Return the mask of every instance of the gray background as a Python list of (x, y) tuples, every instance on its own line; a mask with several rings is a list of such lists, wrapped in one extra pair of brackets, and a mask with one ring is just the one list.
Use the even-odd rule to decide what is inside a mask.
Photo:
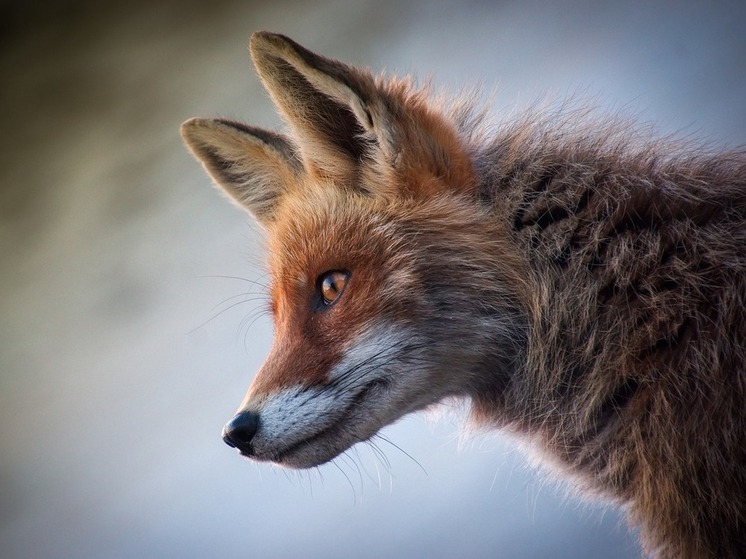
[(716, 146), (746, 144), (746, 18), (742, 2), (398, 2), (290, 2), (137, 2), (102, 8), (107, 3), (5, 3), (0, 6), (0, 109), (2, 116), (0, 190), (0, 552), (3, 557), (635, 557), (640, 551), (617, 511), (581, 501), (531, 467), (516, 442), (495, 433), (464, 435), (458, 405), (410, 417), (383, 431), (393, 445), (378, 440), (388, 465), (366, 445), (317, 470), (297, 473), (243, 461), (219, 440), (220, 429), (242, 398), (271, 343), (271, 323), (264, 312), (260, 286), (226, 276), (263, 281), (261, 235), (247, 217), (224, 201), (181, 145), (177, 126), (188, 117), (221, 115), (273, 128), (280, 125), (250, 66), (246, 46), (249, 33), (261, 28), (284, 32), (317, 52), (373, 68), (433, 78), (438, 88), (454, 91), (475, 80), (496, 91), (493, 113), (497, 120), (541, 99), (584, 98), (608, 111), (634, 115), (644, 123), (656, 121), (658, 132), (702, 137)]

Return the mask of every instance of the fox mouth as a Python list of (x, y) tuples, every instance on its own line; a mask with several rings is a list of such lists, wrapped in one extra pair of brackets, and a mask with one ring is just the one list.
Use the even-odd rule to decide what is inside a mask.
[[(375, 379), (364, 386), (348, 405), (341, 410), (336, 418), (317, 432), (290, 444), (276, 453), (269, 453), (265, 460), (287, 467), (298, 468), (308, 468), (318, 466), (331, 460), (355, 444), (371, 438), (382, 426), (371, 409), (371, 404), (380, 399), (388, 389), (389, 383), (386, 379)], [(248, 457), (262, 460), (260, 456), (241, 453)]]

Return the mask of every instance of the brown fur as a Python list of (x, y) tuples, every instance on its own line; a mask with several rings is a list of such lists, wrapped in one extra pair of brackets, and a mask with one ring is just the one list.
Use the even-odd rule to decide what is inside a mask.
[[(293, 381), (301, 356), (318, 367), (307, 382), (324, 384), (324, 371), (339, 357), (323, 350), (352, 337), (348, 330), (384, 315), (416, 326), (432, 349), (431, 358), (448, 365), (433, 384), (434, 400), (451, 393), (471, 397), (475, 421), (525, 434), (587, 493), (603, 496), (625, 507), (633, 523), (641, 526), (646, 551), (664, 557), (746, 557), (746, 153), (715, 153), (642, 138), (618, 123), (587, 121), (587, 114), (529, 115), (498, 127), (487, 141), (467, 111), (440, 110), (406, 82), (373, 78), (371, 74), (316, 55), (280, 35), (259, 32), (252, 39), (252, 56), (266, 87), (293, 129), (294, 139), (225, 121), (191, 120), (183, 126), (184, 139), (219, 184), (266, 227), (269, 234), (275, 315), (282, 346), (275, 346), (246, 401)], [(349, 301), (328, 324), (306, 304), (319, 273), (358, 262), (345, 296)], [(346, 239), (342, 254), (329, 240)], [(368, 284), (360, 278), (384, 278)]]

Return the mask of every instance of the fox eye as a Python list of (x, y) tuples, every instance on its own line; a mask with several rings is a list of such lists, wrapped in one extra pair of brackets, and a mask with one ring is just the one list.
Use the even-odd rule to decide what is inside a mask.
[(319, 279), (319, 288), (321, 296), (325, 305), (331, 305), (336, 301), (345, 289), (349, 275), (347, 272), (335, 270), (336, 271), (329, 271), (321, 275)]

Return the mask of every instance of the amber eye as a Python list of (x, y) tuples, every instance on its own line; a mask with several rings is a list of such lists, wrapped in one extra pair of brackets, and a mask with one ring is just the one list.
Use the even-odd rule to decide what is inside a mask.
[(320, 275), (319, 287), (322, 298), (325, 305), (331, 305), (337, 300), (345, 288), (348, 280), (349, 274), (343, 271), (330, 271)]

